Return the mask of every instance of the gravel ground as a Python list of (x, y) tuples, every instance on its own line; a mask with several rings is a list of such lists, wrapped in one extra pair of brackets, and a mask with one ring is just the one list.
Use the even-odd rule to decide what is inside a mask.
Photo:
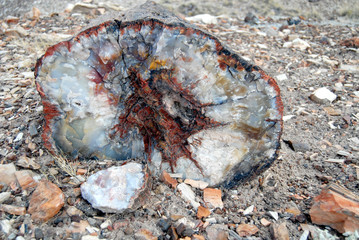
[[(233, 233), (239, 223), (252, 223), (260, 229), (251, 239), (272, 239), (270, 228), (262, 225), (260, 221), (263, 217), (271, 222), (286, 223), (291, 239), (299, 239), (303, 232), (300, 224), (305, 223), (311, 224), (309, 213), (313, 200), (328, 183), (338, 183), (358, 195), (359, 191), (359, 147), (357, 142), (359, 135), (359, 59), (358, 48), (344, 47), (339, 42), (359, 35), (359, 23), (354, 6), (351, 12), (346, 12), (346, 4), (355, 6), (355, 1), (290, 1), (286, 2), (270, 1), (263, 7), (259, 1), (255, 4), (242, 4), (224, 0), (224, 8), (217, 10), (215, 1), (209, 1), (205, 3), (185, 2), (165, 2), (165, 6), (170, 6), (183, 15), (193, 15), (206, 12), (213, 15), (228, 14), (218, 19), (216, 24), (195, 23), (217, 36), (240, 55), (260, 66), (270, 75), (276, 78), (282, 93), (285, 119), (281, 155), (270, 169), (246, 183), (230, 190), (222, 189), (224, 208), (214, 210), (209, 217), (210, 227), (196, 227), (200, 221), (196, 217), (196, 211), (180, 197), (179, 193), (157, 179), (153, 179), (152, 196), (147, 205), (134, 212), (125, 214), (104, 214), (94, 209), (78, 195), (79, 182), (74, 181), (45, 150), (39, 133), (43, 124), (42, 106), (34, 85), (32, 71), (37, 58), (41, 56), (48, 47), (74, 34), (91, 21), (99, 11), (86, 14), (62, 13), (65, 0), (59, 8), (46, 8), (46, 1), (37, 1), (21, 8), (10, 7), (17, 1), (9, 1), (6, 9), (2, 7), (7, 1), (0, 3), (3, 20), (8, 15), (19, 15), (19, 22), (0, 21), (0, 163), (17, 163), (17, 170), (30, 169), (34, 174), (48, 179), (61, 188), (66, 198), (64, 207), (55, 217), (43, 224), (34, 223), (28, 214), (18, 216), (0, 211), (0, 220), (9, 220), (12, 226), (7, 235), (3, 229), (0, 233), (0, 239), (13, 239), (17, 236), (22, 236), (26, 239), (41, 239), (41, 233), (48, 239), (79, 239), (83, 236), (92, 234), (89, 230), (70, 231), (68, 227), (87, 221), (98, 238), (119, 239), (145, 239), (140, 229), (145, 229), (159, 239), (166, 239), (167, 234), (157, 225), (161, 218), (175, 226), (180, 218), (199, 235), (210, 237), (210, 229), (223, 229), (233, 239), (237, 239)], [(11, 196), (3, 203), (27, 208), (31, 192), (5, 185), (0, 192), (11, 192)], [(68, 164), (75, 169), (87, 169), (87, 174), (83, 178), (97, 171), (121, 163), (111, 162), (79, 161)], [(319, 104), (309, 99), (310, 93), (323, 86), (338, 96), (332, 103)], [(43, 13), (33, 21), (31, 14), (23, 15), (33, 6), (39, 7)], [(298, 37), (308, 44), (301, 48), (284, 46)], [(25, 157), (41, 165), (38, 169), (18, 164)], [(249, 10), (257, 14), (256, 25), (243, 20)], [(317, 226), (340, 238), (344, 238), (341, 234), (328, 227)], [(289, 16), (302, 17), (291, 19), (301, 21), (296, 25), (287, 25)], [(255, 208), (252, 213), (245, 216), (242, 212), (253, 204)], [(270, 210), (279, 213), (277, 221), (269, 214)], [(194, 189), (198, 199), (202, 199), (203, 191)], [(288, 209), (296, 209), (301, 212), (295, 217)], [(73, 206), (81, 211), (73, 214), (68, 211)], [(111, 227), (100, 227), (109, 218)], [(46, 15), (53, 11), (60, 13)]]

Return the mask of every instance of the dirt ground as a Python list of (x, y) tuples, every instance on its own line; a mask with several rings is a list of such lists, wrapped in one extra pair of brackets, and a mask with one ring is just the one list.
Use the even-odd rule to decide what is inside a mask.
[[(270, 228), (262, 225), (260, 221), (263, 217), (271, 222), (286, 223), (291, 239), (299, 239), (303, 233), (301, 223), (312, 224), (309, 212), (314, 199), (328, 183), (337, 183), (359, 195), (359, 48), (341, 46), (341, 40), (349, 39), (359, 35), (359, 11), (356, 1), (275, 1), (269, 0), (246, 3), (234, 1), (223, 1), (223, 7), (217, 8), (218, 2), (210, 1), (198, 3), (194, 1), (177, 2), (163, 1), (164, 5), (185, 16), (207, 13), (217, 16), (223, 14), (214, 24), (195, 23), (199, 26), (219, 37), (221, 41), (245, 58), (259, 66), (276, 79), (281, 89), (285, 117), (280, 156), (270, 168), (262, 174), (234, 189), (222, 189), (224, 208), (214, 210), (210, 216), (211, 228), (224, 229), (231, 239), (242, 239), (234, 234), (239, 223), (252, 223), (260, 230), (248, 239), (273, 239)], [(39, 17), (24, 13), (29, 10), (24, 6), (11, 13), (11, 9), (3, 10), (0, 25), (0, 164), (17, 163), (24, 156), (34, 159), (42, 167), (30, 170), (35, 174), (48, 179), (60, 187), (66, 196), (65, 206), (55, 217), (43, 224), (33, 223), (29, 214), (17, 216), (0, 211), (0, 220), (12, 220), (10, 233), (0, 232), (0, 239), (15, 239), (17, 235), (28, 239), (35, 238), (35, 229), (39, 229), (36, 238), (41, 239), (41, 232), (45, 239), (78, 239), (91, 233), (87, 230), (77, 233), (67, 231), (74, 222), (86, 221), (94, 228), (95, 236), (106, 239), (152, 239), (138, 235), (139, 229), (146, 229), (157, 239), (169, 239), (167, 234), (157, 225), (161, 218), (175, 225), (178, 218), (183, 218), (189, 226), (198, 225), (196, 211), (180, 197), (179, 193), (155, 178), (148, 204), (134, 212), (123, 214), (104, 214), (94, 209), (76, 193), (80, 185), (58, 166), (42, 145), (40, 133), (44, 122), (40, 98), (35, 88), (32, 72), (37, 58), (45, 52), (46, 48), (78, 32), (103, 10), (85, 13), (66, 13), (60, 9), (46, 8), (46, 1), (39, 1), (41, 5), (31, 4), (43, 11)], [(27, 208), (31, 192), (6, 186), (1, 191), (10, 191), (12, 196), (3, 203)], [(69, 164), (75, 169), (87, 169), (87, 176), (97, 171), (121, 163), (111, 162), (80, 161)], [(335, 101), (322, 104), (312, 101), (309, 97), (315, 90), (324, 86), (338, 96)], [(329, 227), (316, 225), (319, 229), (327, 231), (333, 238), (344, 239), (343, 235)], [(298, 37), (307, 43), (302, 49), (285, 45)], [(210, 235), (208, 229), (193, 227), (195, 233), (206, 237)], [(249, 11), (258, 17), (253, 22), (243, 21)], [(107, 219), (119, 228), (100, 228)], [(82, 212), (71, 216), (67, 210), (73, 205)], [(244, 216), (243, 211), (253, 204), (255, 208), (251, 214)], [(10, 22), (5, 18), (9, 15), (18, 16), (18, 22)], [(203, 191), (194, 188), (198, 200), (203, 199)], [(295, 217), (288, 209), (296, 209), (301, 212)], [(297, 25), (288, 25), (288, 19), (299, 21)], [(276, 221), (270, 211), (279, 213)], [(25, 223), (27, 227), (26, 231), (20, 227)], [(17, 165), (17, 171), (25, 168)], [(46, 9), (58, 12), (53, 14)], [(122, 6), (129, 7), (128, 2)]]

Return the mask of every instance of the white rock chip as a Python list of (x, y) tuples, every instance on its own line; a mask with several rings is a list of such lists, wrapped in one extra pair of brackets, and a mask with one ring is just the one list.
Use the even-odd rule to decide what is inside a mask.
[(104, 229), (111, 225), (112, 223), (110, 219), (107, 219), (107, 220), (103, 222), (100, 226), (101, 229)]
[(284, 48), (296, 48), (302, 50), (302, 51), (307, 49), (310, 48), (310, 44), (303, 40), (299, 38), (294, 39), (293, 41), (289, 42), (285, 42), (283, 45)]
[(250, 206), (244, 210), (243, 214), (244, 216), (248, 215), (252, 213), (254, 209), (254, 205), (252, 205)]
[(191, 185), (192, 187), (201, 189), (202, 190), (206, 188), (206, 186), (207, 188), (209, 184), (207, 182), (194, 180), (190, 179), (186, 179), (184, 182), (187, 184)]
[(91, 175), (85, 183), (81, 185), (81, 191), (83, 198), (90, 202), (93, 207), (105, 212), (122, 212), (126, 210), (134, 210), (143, 204), (148, 194), (148, 175), (141, 164), (135, 163), (129, 163), (122, 166), (118, 166), (103, 170)]
[(10, 230), (12, 229), (11, 224), (12, 223), (8, 220), (4, 220), (0, 221), (0, 227), (1, 231), (5, 233), (5, 234), (9, 234)]
[(10, 192), (4, 192), (0, 193), (0, 204), (4, 202), (8, 199), (10, 199), (8, 198), (12, 195), (11, 194)]
[(81, 240), (97, 240), (100, 239), (96, 236), (88, 235), (84, 235), (86, 236), (82, 236)]
[(280, 81), (284, 81), (288, 79), (286, 75), (287, 74), (280, 74), (276, 76), (276, 80)]
[(279, 217), (278, 213), (274, 211), (269, 211), (268, 213), (271, 217), (277, 221), (278, 221)]
[(296, 116), (294, 115), (285, 115), (287, 116), (283, 116), (283, 121), (287, 121), (293, 118), (294, 117)]
[(181, 193), (181, 197), (185, 200), (191, 203), (192, 206), (196, 209), (200, 206), (199, 202), (196, 201), (195, 198), (196, 197), (194, 192), (193, 191), (190, 186), (184, 183), (180, 183), (177, 187), (177, 188)]
[(188, 21), (197, 22), (201, 22), (207, 24), (217, 24), (217, 18), (218, 17), (207, 14), (198, 14), (200, 15), (196, 15), (192, 17), (187, 17), (186, 20)]
[(323, 103), (330, 102), (330, 103), (334, 101), (337, 97), (337, 95), (336, 95), (325, 87), (323, 87), (316, 90), (310, 95), (310, 99), (315, 102), (318, 103)]

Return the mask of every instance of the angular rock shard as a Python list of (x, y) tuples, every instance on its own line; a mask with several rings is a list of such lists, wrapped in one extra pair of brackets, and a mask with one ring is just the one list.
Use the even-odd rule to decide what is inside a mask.
[(335, 184), (331, 184), (322, 190), (321, 194), (314, 198), (314, 203), (309, 213), (311, 217), (312, 222), (316, 224), (323, 225), (328, 225), (341, 233), (349, 232), (354, 233), (355, 231), (359, 231), (359, 197), (352, 192), (345, 188), (339, 185)]
[(47, 221), (58, 213), (63, 206), (65, 202), (65, 196), (59, 187), (52, 183), (48, 181), (44, 180), (39, 183), (36, 189), (32, 194), (29, 203), (28, 213), (30, 213), (32, 219), (36, 221), (41, 222)]
[(90, 176), (86, 182), (81, 185), (81, 191), (83, 198), (90, 202), (93, 207), (105, 212), (122, 212), (126, 210), (135, 210), (139, 207), (144, 205), (145, 201), (149, 195), (149, 175), (146, 168), (144, 168), (140, 163), (128, 163), (118, 167), (112, 167), (108, 169), (100, 171)]
[(274, 80), (258, 67), (251, 65), (222, 44), (217, 38), (177, 17), (162, 7), (152, 2), (148, 2), (113, 19), (87, 29), (71, 39), (50, 47), (38, 61), (36, 67), (36, 78), (37, 88), (42, 98), (46, 123), (43, 133), (44, 145), (54, 153), (59, 149), (64, 153), (72, 157), (126, 160), (132, 158), (144, 158), (148, 160), (151, 171), (159, 176), (163, 171), (183, 173), (186, 178), (205, 181), (213, 185), (223, 184), (228, 187), (232, 187), (239, 181), (262, 171), (268, 167), (277, 156), (282, 128), (282, 105), (279, 88)]

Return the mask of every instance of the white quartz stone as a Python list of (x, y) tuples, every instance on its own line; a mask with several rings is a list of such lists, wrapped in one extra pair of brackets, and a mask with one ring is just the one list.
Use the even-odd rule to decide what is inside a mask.
[(128, 209), (134, 209), (139, 206), (137, 204), (138, 199), (141, 199), (147, 188), (147, 179), (148, 177), (141, 164), (135, 163), (129, 163), (122, 166), (114, 167), (104, 170), (102, 170), (90, 176), (87, 180), (81, 187), (81, 191), (83, 198), (90, 202), (93, 207), (105, 212), (122, 212)]
[(314, 102), (321, 103), (330, 102), (330, 103), (334, 101), (337, 97), (337, 95), (336, 95), (328, 89), (325, 87), (323, 87), (316, 90), (312, 93), (310, 97)]
[(200, 206), (199, 202), (196, 201), (195, 197), (196, 197), (194, 192), (193, 191), (190, 186), (184, 183), (180, 183), (177, 187), (177, 189), (181, 192), (181, 196), (184, 200), (189, 202), (193, 207), (194, 208), (196, 209)]

